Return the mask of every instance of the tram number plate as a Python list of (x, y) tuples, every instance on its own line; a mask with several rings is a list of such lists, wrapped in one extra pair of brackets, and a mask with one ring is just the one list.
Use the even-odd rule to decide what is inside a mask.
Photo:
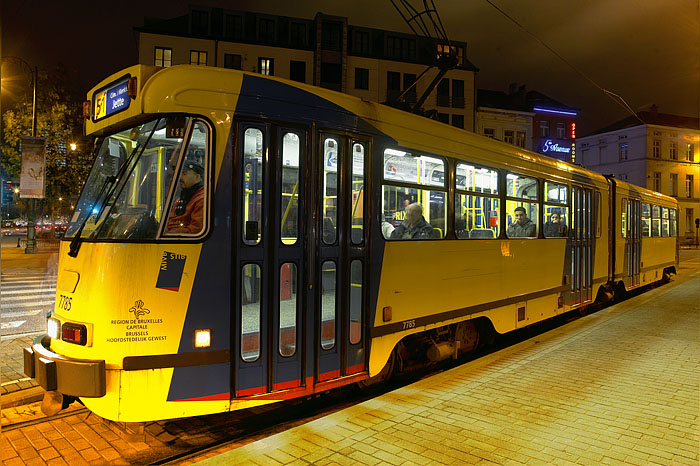
[(65, 311), (70, 311), (71, 307), (72, 299), (72, 297), (68, 297), (63, 295), (59, 295), (59, 299), (58, 308), (61, 309)]
[(415, 319), (413, 319), (411, 320), (403, 321), (403, 330), (415, 328), (416, 327), (416, 323)]

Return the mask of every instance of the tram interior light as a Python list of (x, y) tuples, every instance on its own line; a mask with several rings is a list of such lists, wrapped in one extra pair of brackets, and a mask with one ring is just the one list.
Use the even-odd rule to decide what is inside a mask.
[(194, 335), (194, 344), (195, 348), (206, 348), (211, 346), (211, 336), (210, 329), (196, 329)]
[(47, 332), (50, 338), (55, 339), (59, 339), (59, 334), (60, 324), (58, 320), (53, 318), (49, 318), (47, 322)]
[(385, 154), (394, 156), (398, 156), (402, 157), (406, 155), (406, 152), (402, 151), (395, 150), (390, 148), (386, 148), (388, 149), (385, 149)]

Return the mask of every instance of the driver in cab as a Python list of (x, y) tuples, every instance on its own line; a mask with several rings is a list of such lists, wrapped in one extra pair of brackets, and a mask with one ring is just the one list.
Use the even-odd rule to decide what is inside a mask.
[(203, 227), (203, 221), (204, 199), (205, 195), (203, 179), (204, 173), (204, 167), (196, 161), (186, 161), (179, 181), (181, 190), (179, 197), (175, 203), (166, 227), (166, 233), (197, 233), (201, 231)]

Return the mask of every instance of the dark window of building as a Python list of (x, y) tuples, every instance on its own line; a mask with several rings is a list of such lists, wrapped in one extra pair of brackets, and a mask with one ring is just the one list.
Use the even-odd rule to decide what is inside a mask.
[(445, 113), (437, 113), (437, 120), (443, 123), (448, 124), (449, 124), (449, 114)]
[(155, 47), (155, 56), (154, 65), (161, 67), (168, 67), (172, 66), (172, 49), (170, 48), (159, 47)]
[(416, 81), (416, 74), (408, 73), (404, 73), (403, 77), (404, 83), (404, 91), (410, 88), (406, 93), (403, 100), (409, 103), (416, 103), (417, 99), (417, 90), (414, 84)]
[(452, 108), (465, 108), (464, 87), (464, 81), (460, 80), (452, 79)]
[(514, 131), (512, 130), (504, 130), (504, 142), (511, 144), (514, 144)]
[(241, 55), (235, 54), (224, 54), (224, 68), (242, 70), (241, 64), (242, 66), (242, 59)]
[(324, 21), (322, 24), (322, 49), (326, 50), (335, 51), (341, 51), (341, 24), (337, 22)]
[(304, 61), (298, 61), (290, 60), (290, 79), (296, 81), (304, 83), (306, 82), (305, 78), (305, 74), (306, 64)]
[(259, 28), (258, 33), (258, 37), (259, 41), (266, 43), (275, 43), (275, 23), (273, 19), (260, 18), (258, 25)]
[(387, 39), (387, 57), (391, 58), (409, 60), (414, 60), (416, 56), (415, 47), (415, 40), (407, 38), (393, 36), (389, 36)]
[(191, 15), (191, 29), (193, 34), (201, 34), (205, 35), (208, 34), (208, 12), (196, 10), (192, 10)]
[(369, 33), (365, 31), (354, 30), (352, 34), (352, 49), (353, 53), (366, 55), (370, 53), (369, 46)]
[(227, 14), (225, 17), (224, 33), (225, 37), (231, 39), (238, 40), (242, 39), (243, 25), (241, 16)]
[(557, 135), (556, 137), (560, 139), (565, 139), (566, 137), (566, 131), (565, 124), (560, 122), (561, 123), (557, 123)]
[(342, 83), (342, 68), (340, 64), (334, 63), (321, 63), (320, 78), (322, 87), (338, 91), (341, 91)]
[(495, 129), (491, 128), (484, 128), (483, 131), (484, 136), (495, 139)]
[(400, 82), (401, 77), (399, 72), (387, 71), (387, 101), (395, 101), (401, 93)]
[(295, 47), (306, 47), (308, 43), (307, 34), (307, 29), (306, 24), (292, 22), (290, 30), (290, 44)]
[(274, 59), (270, 58), (258, 57), (258, 72), (261, 74), (273, 76), (274, 74)]
[(464, 129), (464, 115), (458, 114), (453, 114), (452, 117), (452, 126), (458, 127), (459, 128)]
[(365, 68), (355, 68), (355, 89), (360, 89), (369, 90), (369, 70)]
[(441, 106), (450, 107), (449, 88), (449, 79), (446, 78), (441, 80), (437, 87), (437, 105)]
[(526, 148), (526, 133), (524, 132), (518, 131), (516, 134), (516, 145), (522, 148)]
[(549, 131), (549, 122), (545, 120), (541, 120), (540, 123), (540, 136), (543, 137), (549, 137), (550, 132)]

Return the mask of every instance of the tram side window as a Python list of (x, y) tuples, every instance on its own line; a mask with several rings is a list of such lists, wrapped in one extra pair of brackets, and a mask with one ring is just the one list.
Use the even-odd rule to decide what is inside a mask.
[(668, 237), (669, 235), (669, 209), (664, 207), (662, 210), (661, 236), (664, 237)]
[(652, 205), (652, 237), (660, 237), (661, 229), (660, 230), (661, 216), (660, 206)]
[(550, 181), (545, 181), (545, 186), (544, 223), (543, 230), (544, 236), (548, 238), (559, 237), (566, 237), (568, 233), (569, 213), (569, 209), (568, 205), (569, 199), (568, 192), (569, 188), (567, 185), (555, 183)]
[(456, 189), (455, 198), (455, 233), (457, 238), (486, 239), (499, 238), (499, 225), (500, 199), (498, 195), (498, 173), (495, 169), (479, 167), (464, 163), (457, 163), (455, 170)]
[(193, 127), (189, 143), (186, 149), (184, 161), (180, 173), (177, 189), (174, 196), (173, 206), (165, 230), (165, 234), (192, 235), (199, 235), (205, 230), (205, 222), (207, 182), (207, 159), (206, 155), (207, 143), (207, 127), (201, 122), (196, 122)]
[(338, 175), (337, 177), (338, 166), (342, 161), (342, 148), (337, 137), (328, 137), (324, 139), (323, 148), (324, 152), (323, 189), (323, 214), (322, 233), (323, 243), (330, 245), (336, 242), (337, 237)]
[(677, 235), (677, 222), (676, 224), (677, 219), (676, 214), (677, 216), (677, 211), (674, 209), (669, 209), (669, 236), (674, 237), (678, 236)]
[(262, 232), (261, 228), (262, 222), (263, 188), (263, 164), (264, 140), (262, 130), (255, 128), (247, 128), (244, 134), (243, 149), (244, 159), (243, 182), (241, 183), (243, 203), (243, 225), (244, 229), (243, 242), (248, 245), (258, 244), (262, 238)]
[(446, 207), (447, 196), (445, 180), (445, 163), (443, 159), (421, 154), (414, 154), (401, 150), (389, 148), (385, 150), (384, 155), (382, 210), (383, 214), (382, 225), (382, 233), (385, 239), (411, 239), (418, 240), (443, 238), (446, 230)]
[(538, 183), (536, 179), (511, 173), (508, 173), (506, 177), (506, 201), (507, 219), (508, 227), (506, 232), (509, 238), (520, 237), (537, 237), (538, 217)]
[(281, 218), (281, 240), (283, 244), (291, 245), (296, 243), (298, 238), (299, 216), (299, 169), (300, 147), (300, 139), (298, 135), (294, 133), (285, 133), (282, 139), (281, 180), (282, 186), (280, 191), (281, 193), (280, 212)]

